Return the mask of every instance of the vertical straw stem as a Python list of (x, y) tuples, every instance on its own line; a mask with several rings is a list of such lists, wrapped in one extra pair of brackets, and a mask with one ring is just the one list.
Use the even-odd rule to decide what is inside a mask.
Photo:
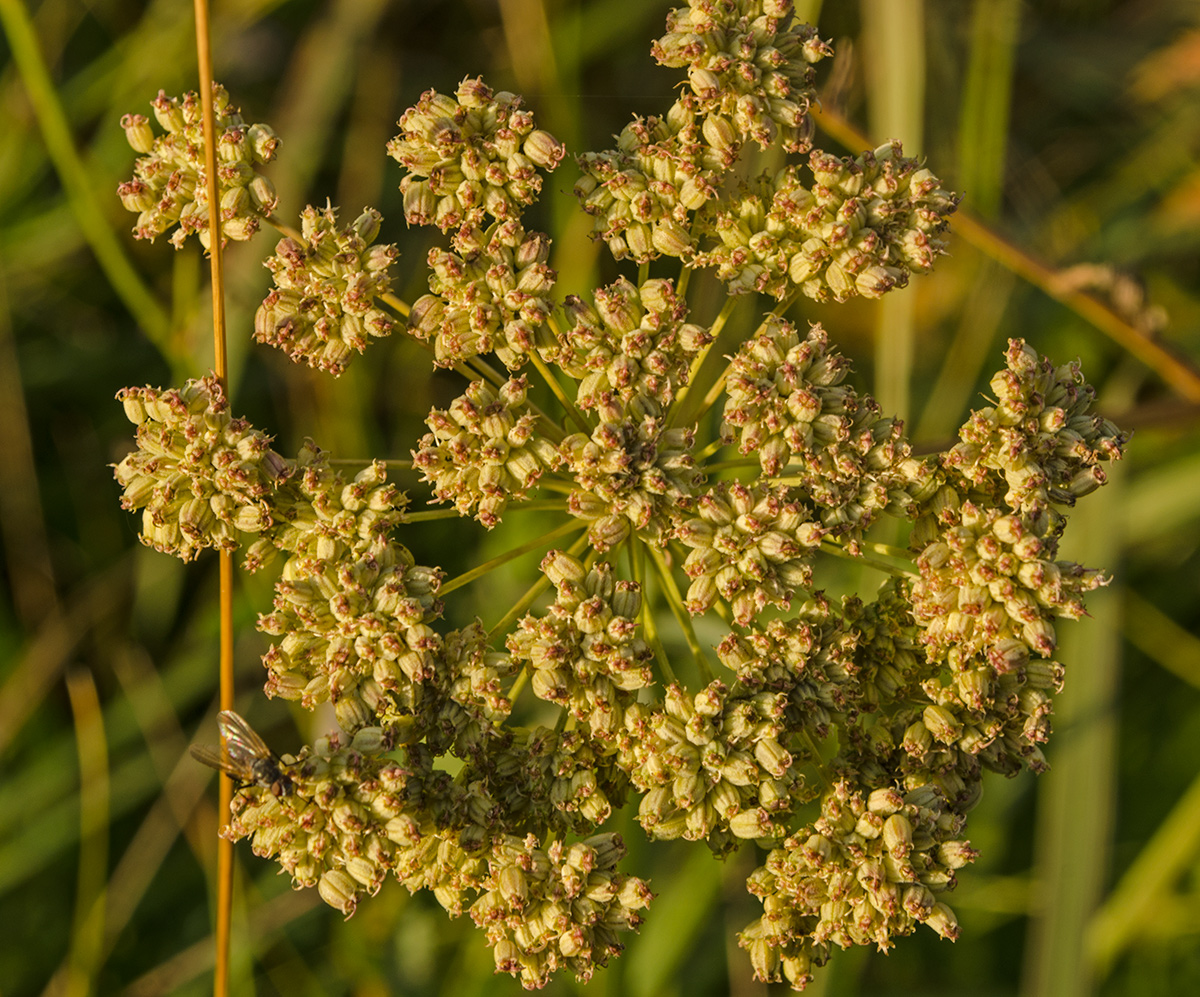
[[(213, 304), (214, 372), (227, 398), (229, 392), (223, 288), (222, 241), (220, 227), (220, 200), (217, 180), (216, 129), (207, 0), (195, 0), (196, 39), (205, 142), (205, 166), (209, 215), (209, 247)], [(217, 997), (228, 995), (233, 869), (232, 841), (221, 838), (218, 843), (216, 943), (213, 993)], [(219, 557), (219, 604), (220, 628), (219, 699), (223, 710), (233, 709), (233, 645), (232, 604), (233, 574), (232, 552), (221, 550)], [(229, 813), (233, 790), (232, 780), (223, 772), (219, 781), (219, 814)]]

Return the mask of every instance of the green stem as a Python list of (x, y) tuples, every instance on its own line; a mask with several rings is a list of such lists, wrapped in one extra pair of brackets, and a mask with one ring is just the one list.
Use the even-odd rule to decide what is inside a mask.
[[(376, 462), (376, 458), (328, 458), (327, 463), (331, 466), (358, 467), (365, 467)], [(381, 461), (390, 470), (412, 470), (412, 460), (385, 459)]]
[[(518, 697), (528, 683), (530, 678), (530, 670), (528, 666), (524, 666), (521, 670), (507, 693), (507, 697), (511, 703), (515, 703)], [(489, 631), (488, 636), (490, 640), (494, 631)]]
[(668, 605), (674, 616), (696, 661), (701, 680), (706, 685), (714, 680), (714, 675), (699, 642), (684, 604), (684, 600), (672, 574), (661, 553), (652, 546), (646, 547), (655, 564), (658, 576), (666, 592)]
[(811, 761), (824, 787), (827, 792), (833, 788), (826, 772), (826, 768), (821, 762), (821, 754), (818, 746), (807, 729), (801, 729), (801, 737), (811, 753)]
[[(727, 444), (721, 438), (717, 438), (695, 453), (694, 457), (698, 465), (721, 449)], [(707, 471), (709, 467), (703, 467), (702, 470)]]
[[(904, 576), (915, 579), (920, 577), (918, 572), (907, 570), (896, 565), (862, 554), (851, 554), (836, 542), (827, 539), (822, 542), (819, 549), (824, 553), (856, 563), (869, 565), (890, 575), (897, 576)], [(881, 544), (863, 544), (859, 546), (880, 547), (888, 547)], [(892, 551), (899, 548), (887, 548)]]
[(681, 387), (668, 413), (667, 424), (672, 425), (684, 424), (688, 421), (685, 417), (685, 403), (692, 385), (695, 384), (704, 366), (714, 354), (713, 349), (718, 341), (720, 334), (741, 297), (741, 296), (727, 298), (720, 312), (710, 327), (711, 341), (698, 354), (690, 366), (687, 383)]
[(390, 306), (403, 317), (407, 319), (411, 311), (411, 306), (406, 302), (391, 293), (380, 294), (380, 299)]
[(704, 465), (701, 469), (705, 474), (722, 470), (738, 468), (758, 468), (759, 462), (756, 458), (750, 457), (733, 458)]
[(574, 481), (555, 476), (546, 476), (538, 480), (538, 488), (569, 495), (577, 489), (577, 485)]
[(665, 681), (670, 684), (679, 684), (659, 636), (649, 596), (644, 567), (644, 544), (634, 541), (629, 548), (634, 578), (641, 586), (643, 596), (641, 610), (641, 622), (646, 636), (646, 640), (653, 652), (660, 671)]
[(407, 514), (404, 519), (405, 523), (425, 522), (441, 520), (461, 518), (462, 514), (454, 508), (439, 509), (429, 510)]
[(529, 552), (545, 546), (556, 539), (580, 528), (578, 520), (572, 518), (557, 528), (543, 535), (515, 548), (457, 576), (440, 587), (439, 595), (445, 595), (479, 578), (495, 568)]
[(799, 289), (794, 289), (782, 299), (770, 310), (769, 314), (781, 317), (794, 302), (800, 294)]
[(469, 380), (476, 380), (475, 374), (480, 375), (498, 388), (503, 386), (506, 382), (506, 378), (480, 357), (475, 355), (456, 365), (454, 369)]
[(535, 352), (530, 355), (533, 365), (538, 371), (569, 417), (584, 433), (590, 435), (591, 429), (583, 415), (571, 400), (569, 400), (553, 373), (538, 354)]
[(558, 500), (547, 499), (545, 500), (533, 500), (513, 503), (507, 507), (506, 511), (544, 511), (567, 512), (566, 502)]
[(645, 284), (649, 277), (649, 261), (647, 260), (639, 265), (637, 281), (638, 286), (640, 287)]
[[(539, 575), (538, 581), (534, 583), (509, 611), (488, 631), (488, 638), (489, 642), (508, 630), (518, 618), (525, 613), (535, 600), (550, 584), (549, 578), (544, 575)], [(588, 541), (585, 533), (568, 550), (568, 554), (576, 558)]]
[(685, 265), (681, 267), (681, 272), (676, 284), (676, 294), (681, 300), (685, 297), (692, 273), (692, 269)]

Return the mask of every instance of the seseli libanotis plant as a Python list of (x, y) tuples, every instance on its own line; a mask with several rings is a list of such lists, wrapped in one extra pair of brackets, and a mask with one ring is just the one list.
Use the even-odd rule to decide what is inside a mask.
[[(1075, 364), (1056, 366), (1019, 340), (1010, 342), (988, 406), (973, 412), (948, 452), (915, 458), (900, 423), (856, 387), (824, 327), (785, 317), (801, 295), (819, 303), (878, 297), (933, 267), (958, 198), (894, 142), (846, 159), (812, 147), (815, 65), (832, 52), (811, 27), (792, 21), (790, 0), (697, 0), (670, 12), (654, 58), (687, 73), (677, 99), (661, 117), (634, 118), (608, 151), (580, 154), (576, 196), (626, 275), (582, 295), (557, 287), (549, 234), (526, 229), (522, 216), (566, 151), (514, 97), (468, 77), (452, 96), (429, 91), (404, 114), (387, 152), (400, 163), (407, 224), (437, 226), (448, 242), (429, 253), (429, 292), (410, 306), (389, 294), (396, 247), (377, 242), (383, 219), (370, 207), (346, 224), (332, 206), (306, 209), (267, 262), (275, 285), (256, 315), (255, 338), (336, 376), (374, 339), (403, 329), (470, 381), (448, 408), (432, 410), (411, 459), (438, 503), (493, 530), (513, 507), (533, 501), (548, 527), (528, 592), (501, 620), (439, 628), (443, 599), (455, 587), (438, 567), (418, 565), (402, 541), (411, 508), (377, 460), (350, 477), (311, 441), (294, 457), (274, 452), (270, 437), (234, 415), (212, 376), (173, 389), (127, 388), (119, 394), (137, 430), (137, 448), (116, 467), (126, 509), (142, 509), (144, 542), (188, 561), (207, 546), (239, 551), (247, 571), (283, 556), (273, 607), (257, 625), (275, 641), (264, 657), (267, 695), (335, 709), (340, 730), (284, 758), (292, 792), (242, 786), (227, 829), (347, 915), (388, 877), (432, 893), (451, 916), (468, 913), (493, 945), (496, 968), (539, 988), (561, 967), (584, 979), (616, 953), (652, 898), (648, 884), (620, 867), (624, 843), (603, 824), (628, 802), (650, 838), (699, 841), (719, 857), (756, 845), (762, 861), (746, 883), (764, 911), (740, 933), (757, 977), (803, 988), (836, 945), (890, 945), (922, 924), (953, 940), (959, 929), (945, 898), (975, 853), (963, 835), (985, 771), (1041, 770), (1053, 696), (1062, 683), (1054, 620), (1084, 615), (1083, 594), (1105, 582), (1096, 570), (1056, 559), (1067, 506), (1105, 482), (1104, 461), (1120, 458), (1125, 436), (1091, 411), (1094, 395)], [(140, 214), (135, 234), (183, 243), (205, 205), (196, 98), (154, 100), (161, 136), (136, 114), (123, 120), (140, 161), (121, 197)], [(219, 151), (225, 236), (247, 238), (275, 207), (274, 191), (255, 169), (276, 152), (271, 129), (242, 122), (220, 91)], [(819, 585), (828, 558), (868, 559), (889, 577), (876, 593), (829, 600)], [(689, 313), (689, 279), (723, 282), (726, 302), (716, 316)], [(773, 174), (743, 176), (748, 145), (782, 149), (787, 165)], [(730, 333), (729, 314), (758, 304), (754, 291), (775, 300), (749, 337)], [(866, 539), (881, 516), (911, 524), (906, 550)], [(714, 616), (725, 637), (706, 647), (692, 622)], [(529, 723), (538, 700), (561, 709), (554, 728)], [(689, 653), (668, 656), (659, 626), (678, 628)], [(650, 277), (668, 256), (680, 261), (678, 278)]]

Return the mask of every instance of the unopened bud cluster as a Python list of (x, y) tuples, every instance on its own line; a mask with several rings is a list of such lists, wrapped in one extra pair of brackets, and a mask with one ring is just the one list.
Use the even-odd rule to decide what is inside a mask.
[(606, 402), (596, 407), (600, 423), (590, 434), (574, 433), (559, 446), (577, 488), (569, 496), (568, 507), (573, 515), (590, 524), (588, 541), (600, 553), (624, 541), (632, 533), (654, 544), (663, 544), (680, 511), (690, 508), (704, 476), (696, 469), (691, 450), (695, 432), (689, 429), (666, 427), (654, 398), (638, 395), (626, 406)]
[(1056, 531), (1062, 518), (1051, 504), (1069, 506), (1107, 481), (1101, 462), (1120, 458), (1127, 435), (1092, 411), (1096, 391), (1085, 382), (1077, 361), (1056, 367), (1022, 340), (1010, 340), (1005, 356), (1006, 368), (993, 377), (989, 386), (998, 404), (976, 411), (962, 429), (959, 443), (944, 456), (943, 463), (948, 472), (954, 471), (993, 502), (1027, 518), (1038, 537)]
[(689, 0), (688, 6), (669, 11), (666, 34), (652, 45), (652, 54), (661, 65), (687, 69), (689, 85), (704, 116), (704, 131), (724, 137), (728, 145), (749, 138), (764, 148), (778, 144), (791, 153), (808, 151), (812, 128), (807, 109), (815, 99), (813, 66), (833, 52), (829, 45), (819, 39), (813, 26), (792, 21), (792, 0)]
[(621, 737), (622, 763), (643, 795), (637, 819), (652, 838), (669, 840), (681, 837), (706, 843), (715, 854), (724, 855), (737, 847), (740, 841), (781, 837), (794, 804), (804, 795), (804, 779), (790, 752), (784, 747), (786, 694), (765, 692), (755, 693), (715, 681), (693, 696), (674, 684), (667, 687), (664, 704), (636, 704), (627, 711)]
[(541, 570), (555, 586), (558, 595), (544, 616), (527, 615), (508, 639), (508, 648), (514, 659), (529, 664), (533, 692), (540, 698), (564, 706), (580, 725), (585, 723), (594, 737), (611, 743), (624, 722), (625, 711), (634, 703), (637, 691), (654, 683), (650, 663), (654, 653), (636, 633), (641, 605), (640, 585), (614, 578), (614, 567), (603, 561), (588, 570), (576, 559), (560, 551), (551, 551), (542, 561)]
[(510, 500), (524, 500), (545, 471), (555, 469), (562, 460), (554, 445), (538, 433), (537, 418), (528, 408), (526, 378), (510, 379), (498, 389), (481, 380), (471, 382), (464, 394), (455, 399), (447, 410), (433, 409), (425, 421), (432, 432), (424, 436), (413, 453), (413, 465), (432, 486), (435, 499), (452, 503), (461, 515), (471, 514), (489, 529), (496, 525)]
[(800, 486), (820, 511), (822, 523), (839, 534), (860, 534), (882, 512), (904, 515), (919, 497), (928, 497), (936, 482), (929, 467), (912, 458), (899, 421), (883, 417), (877, 402), (844, 383), (850, 364), (829, 346), (827, 333), (816, 323), (802, 340), (790, 322), (770, 316), (730, 361), (724, 417), (725, 438), (737, 441), (742, 454), (756, 453), (765, 475), (785, 475), (788, 482)]
[(463, 227), (482, 227), (487, 217), (500, 221), (518, 218), (524, 208), (536, 199), (543, 181), (537, 169), (554, 170), (566, 152), (562, 144), (544, 131), (535, 129), (532, 114), (521, 109), (521, 99), (506, 91), (494, 92), (479, 79), (464, 79), (453, 98), (431, 90), (423, 94), (418, 104), (404, 113), (399, 122), (401, 133), (388, 143), (388, 153), (408, 171), (401, 184), (408, 224), (435, 225), (444, 232)]
[(688, 309), (668, 279), (647, 280), (640, 287), (623, 278), (595, 292), (593, 305), (571, 295), (564, 302), (565, 321), (552, 361), (578, 381), (576, 404), (585, 411), (616, 398), (626, 405), (641, 396), (655, 399), (660, 405), (669, 405), (682, 385), (686, 384), (691, 361), (713, 340), (708, 331), (693, 323), (684, 323)]
[(796, 290), (819, 302), (844, 301), (857, 295), (876, 299), (893, 288), (906, 286), (911, 273), (929, 273), (937, 256), (945, 252), (942, 234), (959, 199), (941, 188), (940, 181), (914, 159), (904, 157), (898, 141), (854, 157), (841, 158), (816, 150), (809, 157), (808, 168), (815, 182), (806, 184), (798, 166), (787, 166), (772, 178), (765, 175), (742, 185), (728, 202), (711, 201), (697, 218), (698, 248), (692, 259), (695, 266), (714, 267), (732, 295), (755, 291), (782, 298)]
[(294, 792), (280, 797), (259, 786), (244, 787), (233, 799), (230, 824), (224, 833), (234, 840), (250, 836), (256, 855), (275, 858), (297, 886), (317, 887), (323, 900), (347, 915), (353, 913), (360, 893), (377, 893), (389, 869), (396, 868), (398, 847), (388, 836), (389, 823), (400, 819), (411, 795), (420, 798), (414, 765), (379, 756), (387, 741), (379, 727), (359, 731), (345, 749), (328, 740), (294, 758), (284, 757)]
[(115, 466), (115, 477), (124, 490), (120, 504), (127, 510), (143, 510), (141, 540), (155, 549), (190, 561), (202, 548), (236, 549), (246, 534), (261, 534), (273, 525), (272, 496), (293, 471), (289, 463), (270, 448), (271, 439), (255, 429), (244, 419), (232, 417), (222, 386), (212, 375), (187, 382), (183, 389), (125, 388), (118, 395), (128, 417), (137, 427), (137, 448)]
[(946, 811), (937, 793), (923, 787), (902, 794), (890, 786), (866, 792), (840, 780), (822, 799), (820, 818), (776, 847), (748, 880), (748, 890), (762, 900), (765, 914), (739, 935), (739, 944), (748, 951), (758, 979), (769, 981), (784, 979), (795, 989), (803, 989), (811, 979), (812, 969), (825, 963), (833, 946), (874, 945), (886, 951), (893, 938), (910, 933), (921, 922), (951, 941), (959, 935), (953, 911), (937, 897), (954, 884), (954, 871), (973, 859), (974, 852), (955, 837), (960, 819)]
[(333, 562), (350, 553), (357, 553), (383, 540), (402, 519), (407, 499), (388, 479), (384, 461), (374, 461), (350, 478), (328, 464), (328, 455), (310, 440), (306, 440), (294, 463), (294, 468), (287, 485), (275, 497), (275, 528), (270, 538), (276, 547), (306, 559)]
[(517, 219), (495, 223), (485, 230), (465, 224), (452, 238), (452, 253), (435, 247), (429, 254), (429, 293), (416, 300), (409, 317), (409, 332), (418, 339), (434, 341), (436, 363), (449, 367), (463, 360), (493, 351), (509, 369), (518, 369), (535, 349), (551, 341), (544, 325), (554, 305), (550, 296), (557, 276), (548, 265), (550, 239), (542, 232), (527, 232)]
[(662, 256), (688, 258), (695, 245), (689, 229), (694, 212), (718, 194), (724, 172), (736, 162), (736, 148), (726, 146), (720, 136), (712, 135), (720, 148), (708, 144), (699, 115), (697, 98), (685, 94), (679, 98), (665, 117), (636, 118), (619, 133), (615, 149), (580, 154), (576, 158), (583, 175), (573, 189), (584, 211), (595, 217), (594, 234), (604, 240), (612, 256), (618, 260), (629, 257), (640, 263)]
[[(178, 225), (170, 240), (178, 250), (189, 235), (197, 234), (203, 246), (209, 249), (209, 217), (201, 98), (192, 91), (179, 100), (161, 91), (152, 103), (154, 117), (166, 134), (156, 136), (147, 116), (127, 113), (120, 121), (132, 148), (142, 156), (136, 161), (134, 178), (119, 185), (118, 194), (125, 208), (139, 215), (133, 231), (136, 238), (152, 239)], [(213, 94), (217, 147), (217, 186), (220, 199), (220, 222), (223, 239), (247, 240), (257, 231), (261, 219), (272, 215), (278, 200), (273, 184), (256, 169), (274, 158), (279, 140), (269, 126), (262, 124), (247, 125), (232, 105), (224, 88), (214, 83)]]
[(788, 497), (788, 489), (783, 486), (730, 484), (719, 484), (697, 500), (698, 517), (682, 522), (674, 535), (691, 550), (682, 568), (693, 581), (687, 593), (686, 608), (695, 615), (709, 610), (720, 597), (731, 607), (735, 623), (747, 627), (768, 605), (786, 608), (796, 589), (808, 590), (812, 581), (811, 556), (827, 533), (802, 503)]
[(543, 850), (535, 836), (499, 840), (489, 854), (485, 891), (469, 910), (473, 920), (486, 934), (493, 947), (496, 969), (517, 976), (527, 990), (544, 986), (558, 968), (570, 969), (581, 982), (623, 949), (618, 934), (636, 928), (643, 918), (636, 912), (648, 905), (653, 896), (644, 881), (617, 871), (616, 864), (625, 854), (625, 847), (619, 835), (606, 832), (566, 846), (559, 840)]
[(389, 268), (399, 255), (393, 245), (372, 245), (380, 229), (381, 215), (368, 207), (353, 223), (339, 228), (334, 208), (317, 209), (309, 205), (302, 214), (301, 238), (284, 237), (264, 265), (273, 273), (274, 286), (260, 306), (255, 316), (255, 340), (282, 349), (291, 359), (338, 376), (343, 372), (354, 351), (363, 353), (369, 337), (388, 337), (396, 323), (376, 305), (376, 299), (390, 290)]
[(419, 686), (433, 678), (442, 640), (424, 621), (434, 608), (440, 573), (416, 565), (407, 549), (396, 543), (380, 542), (336, 561), (313, 560), (296, 555), (288, 560), (275, 590), (274, 611), (259, 618), (258, 629), (280, 640), (262, 657), (269, 674), (265, 692), (300, 702), (309, 709), (327, 701), (333, 702), (340, 727), (352, 731), (375, 722), (383, 696), (391, 694), (406, 704), (420, 704)]

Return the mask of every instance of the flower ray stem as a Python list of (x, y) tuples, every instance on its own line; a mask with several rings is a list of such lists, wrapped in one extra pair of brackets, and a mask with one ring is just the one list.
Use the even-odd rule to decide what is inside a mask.
[(530, 356), (533, 364), (561, 405), (569, 418), (586, 434), (590, 436), (591, 430), (586, 419), (573, 402), (568, 399), (562, 387), (545, 362), (535, 351)]
[(560, 493), (568, 495), (577, 490), (578, 486), (573, 480), (565, 479), (555, 475), (546, 475), (538, 480), (538, 488)]
[(748, 468), (757, 467), (759, 463), (758, 459), (751, 457), (746, 457), (742, 458), (733, 458), (704, 465), (701, 470), (706, 473), (729, 469), (740, 468)]
[(810, 752), (812, 766), (816, 771), (826, 792), (833, 788), (826, 772), (826, 768), (821, 762), (821, 755), (820, 748), (813, 739), (811, 734), (806, 728), (800, 731), (802, 739)]
[(359, 467), (365, 467), (378, 461), (383, 463), (388, 470), (411, 470), (413, 465), (412, 460), (367, 458), (327, 458), (327, 463), (332, 466)]
[(510, 550), (457, 576), (446, 583), (439, 589), (439, 595), (444, 595), (466, 585), (511, 560), (547, 545), (557, 538), (583, 528), (577, 519), (572, 518), (560, 526), (537, 538)]
[(793, 289), (770, 310), (769, 314), (782, 317), (795, 301), (798, 297), (800, 293), (798, 289)]
[(666, 423), (670, 426), (685, 424), (690, 419), (684, 416), (687, 411), (686, 400), (692, 386), (700, 375), (712, 356), (721, 356), (714, 352), (721, 333), (741, 296), (732, 296), (727, 299), (710, 327), (709, 331), (713, 338), (710, 343), (701, 350), (690, 366), (687, 383), (681, 387), (668, 413)]
[(390, 292), (379, 296), (382, 301), (392, 308), (402, 316), (407, 319), (411, 311), (411, 306), (406, 302)]
[[(914, 579), (919, 578), (919, 573), (864, 554), (853, 555), (835, 541), (825, 540), (820, 545), (819, 550), (826, 554), (860, 564), (867, 564), (889, 575), (909, 577)], [(887, 548), (887, 551), (876, 551), (882, 553), (899, 550), (886, 545), (865, 543), (861, 546), (872, 548)], [(888, 553), (888, 556), (902, 556)], [(905, 551), (904, 556), (910, 557)]]
[[(727, 445), (719, 436), (693, 455), (698, 465), (705, 460)], [(700, 469), (707, 472), (709, 467), (701, 467)]]
[(506, 379), (497, 371), (479, 357), (475, 356), (456, 364), (453, 369), (469, 380), (476, 380), (478, 374), (498, 388), (506, 384)]
[(263, 218), (267, 224), (274, 228), (280, 233), (300, 243), (305, 242), (302, 232), (280, 221), (274, 215)]
[(441, 509), (435, 509), (406, 514), (403, 520), (404, 523), (411, 523), (435, 521), (461, 518), (462, 514), (456, 508), (445, 508)]
[(696, 661), (701, 680), (705, 684), (711, 683), (715, 676), (704, 654), (685, 606), (682, 595), (674, 578), (661, 553), (651, 546), (646, 546), (651, 558), (655, 564), (658, 576), (666, 592), (668, 605), (672, 612)]
[(659, 636), (649, 595), (645, 581), (644, 554), (644, 545), (637, 542), (630, 545), (631, 560), (636, 581), (642, 585), (643, 597), (641, 611), (641, 621), (647, 642), (652, 650), (664, 680), (667, 684), (679, 684)]
[(686, 266), (682, 266), (680, 275), (676, 283), (676, 293), (681, 300), (685, 297), (687, 289), (689, 285), (692, 272), (692, 268)]

